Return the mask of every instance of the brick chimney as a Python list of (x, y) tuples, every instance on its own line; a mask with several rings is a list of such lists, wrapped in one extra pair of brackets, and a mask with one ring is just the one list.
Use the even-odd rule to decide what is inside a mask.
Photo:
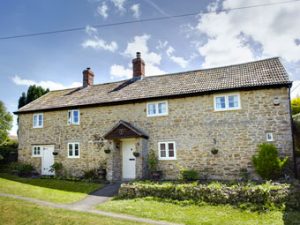
[(94, 75), (93, 71), (89, 68), (88, 68), (84, 70), (83, 73), (83, 86), (84, 88), (88, 86), (90, 86), (94, 84)]
[(139, 52), (136, 53), (136, 58), (132, 60), (133, 68), (133, 78), (143, 78), (145, 75), (145, 63), (143, 59), (141, 59), (141, 53)]

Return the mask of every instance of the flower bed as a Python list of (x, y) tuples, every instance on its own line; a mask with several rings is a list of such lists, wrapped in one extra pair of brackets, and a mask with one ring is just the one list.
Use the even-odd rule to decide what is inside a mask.
[(273, 208), (283, 208), (286, 202), (290, 200), (289, 208), (299, 208), (300, 197), (299, 196), (300, 191), (289, 184), (283, 184), (267, 182), (263, 184), (241, 183), (230, 185), (217, 182), (213, 182), (209, 184), (199, 184), (196, 182), (193, 183), (179, 184), (168, 182), (161, 183), (147, 182), (132, 182), (134, 183), (122, 184), (122, 185), (119, 191), (119, 198), (125, 198), (154, 197), (179, 201), (190, 201), (193, 203), (198, 204), (204, 202), (212, 204), (229, 204), (242, 207), (255, 206), (253, 207), (262, 209)]

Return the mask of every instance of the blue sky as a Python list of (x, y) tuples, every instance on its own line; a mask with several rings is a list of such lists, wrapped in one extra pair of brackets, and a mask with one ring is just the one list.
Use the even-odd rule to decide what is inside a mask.
[[(289, 73), (291, 80), (296, 80), (292, 96), (300, 94), (300, 79), (300, 2), (230, 11), (216, 12), (221, 9), (228, 9), (267, 3), (281, 2), (283, 0), (216, 0), (212, 1), (204, 0), (190, 0), (186, 1), (174, 0), (64, 0), (39, 0), (12, 0), (0, 2), (0, 37), (78, 27), (85, 27), (86, 30), (33, 37), (0, 40), (0, 98), (11, 112), (17, 110), (17, 101), (22, 92), (27, 90), (29, 84), (38, 84), (53, 90), (76, 86), (80, 85), (82, 78), (82, 70), (90, 66), (95, 74), (95, 83), (107, 82), (125, 79), (131, 76), (131, 60), (135, 55), (135, 51), (141, 51), (146, 64), (146, 75), (155, 75), (238, 63), (270, 57), (279, 56)], [(101, 28), (92, 27), (94, 25), (165, 16), (190, 13), (191, 12), (210, 12), (206, 14), (174, 19)], [(11, 133), (16, 133), (16, 122)]]

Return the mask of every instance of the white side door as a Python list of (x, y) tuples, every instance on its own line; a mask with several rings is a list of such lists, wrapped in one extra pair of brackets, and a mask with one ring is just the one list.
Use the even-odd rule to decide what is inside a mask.
[(123, 157), (122, 164), (122, 178), (125, 179), (135, 179), (136, 177), (136, 159), (133, 153), (135, 150), (135, 142), (132, 140), (124, 140), (126, 141), (122, 141), (122, 159)]
[(51, 171), (50, 172), (51, 167), (54, 163), (54, 157), (53, 153), (54, 149), (54, 146), (43, 146), (42, 149), (42, 153), (41, 174), (44, 175), (54, 175), (55, 173)]

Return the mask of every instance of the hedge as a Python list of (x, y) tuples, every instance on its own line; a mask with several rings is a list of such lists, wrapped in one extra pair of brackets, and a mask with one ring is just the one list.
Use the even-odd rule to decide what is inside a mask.
[(286, 202), (292, 199), (289, 203), (289, 208), (296, 209), (300, 209), (299, 205), (300, 201), (300, 191), (293, 189), (291, 185), (267, 182), (263, 184), (241, 183), (232, 185), (215, 182), (208, 184), (198, 184), (197, 182), (191, 183), (179, 184), (168, 182), (161, 183), (147, 182), (136, 182), (132, 183), (125, 183), (121, 185), (118, 197), (121, 198), (129, 198), (152, 197), (164, 199), (168, 199), (178, 201), (190, 201), (196, 204), (205, 202), (212, 204), (229, 204), (237, 206), (244, 206), (248, 204), (255, 208), (263, 209), (274, 208), (283, 208)]

